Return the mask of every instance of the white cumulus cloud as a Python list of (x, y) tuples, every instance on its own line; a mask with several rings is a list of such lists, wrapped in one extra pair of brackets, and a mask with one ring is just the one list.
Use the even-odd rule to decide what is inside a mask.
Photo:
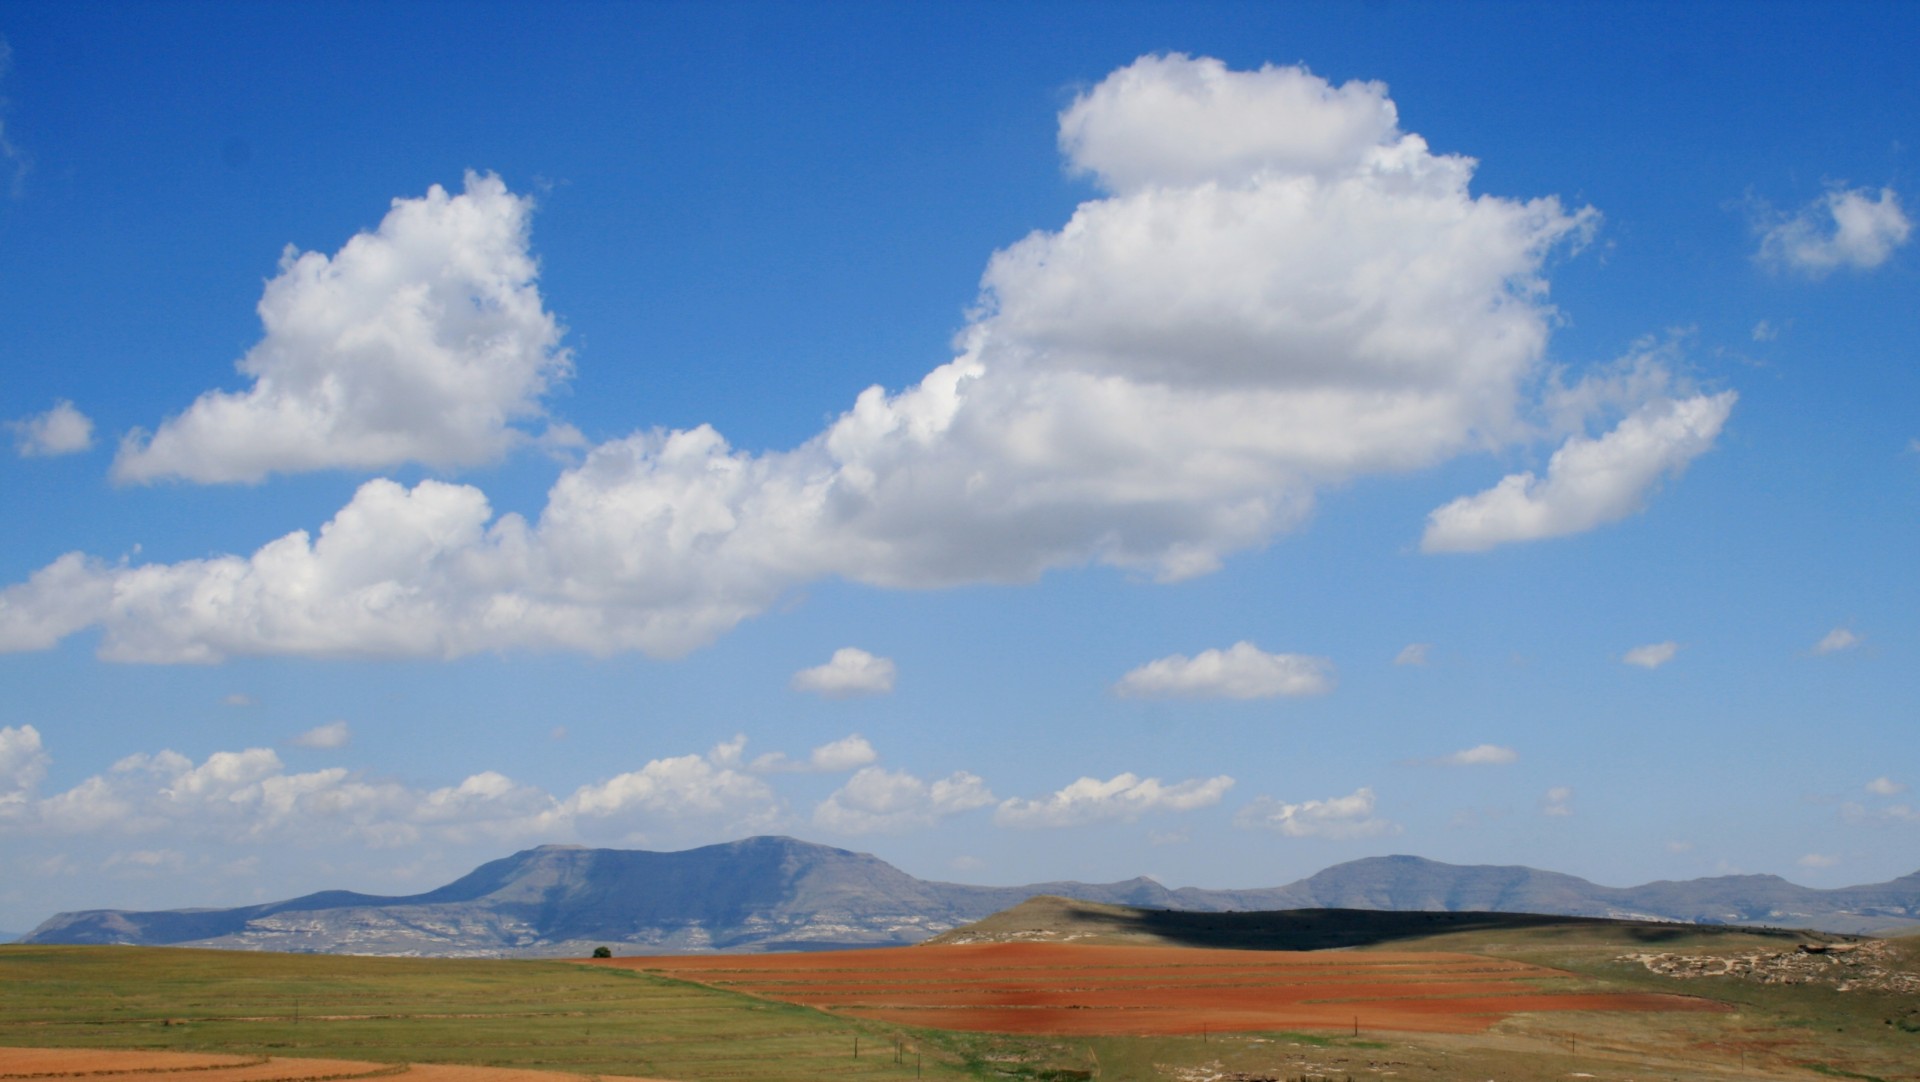
[(1427, 665), (1433, 644), (1428, 643), (1410, 643), (1399, 651), (1396, 655), (1393, 663), (1397, 666), (1422, 666)]
[(15, 436), (17, 452), (23, 457), (48, 457), (84, 452), (93, 446), (93, 422), (69, 401), (60, 399), (44, 413), (6, 424)]
[(1659, 399), (1642, 406), (1601, 437), (1573, 436), (1552, 455), (1544, 480), (1530, 471), (1506, 476), (1494, 488), (1454, 501), (1432, 512), (1420, 546), (1426, 552), (1482, 551), (1501, 544), (1550, 538), (1582, 532), (1642, 511), (1648, 493), (1663, 477), (1680, 473), (1697, 456), (1711, 448), (1737, 397), (1732, 391), (1677, 400)]
[(1248, 699), (1324, 694), (1333, 688), (1333, 666), (1329, 659), (1303, 655), (1266, 653), (1251, 643), (1243, 641), (1227, 649), (1209, 649), (1193, 657), (1174, 655), (1151, 662), (1125, 674), (1114, 686), (1119, 694), (1132, 697), (1212, 697)]
[(1867, 783), (1865, 787), (1871, 793), (1882, 796), (1894, 796), (1906, 791), (1907, 786), (1886, 776), (1881, 776)]
[(1191, 779), (1169, 785), (1156, 778), (1142, 778), (1127, 771), (1105, 781), (1085, 776), (1049, 795), (1032, 799), (1008, 798), (997, 807), (994, 818), (998, 825), (1016, 827), (1069, 827), (1109, 820), (1131, 820), (1152, 811), (1186, 811), (1216, 805), (1235, 782), (1231, 777), (1223, 775), (1204, 779)]
[(860, 648), (846, 647), (836, 650), (827, 663), (800, 671), (793, 676), (790, 684), (794, 689), (836, 698), (890, 693), (894, 688), (898, 668), (893, 660), (876, 656)]
[(1315, 837), (1339, 840), (1376, 836), (1400, 832), (1399, 825), (1375, 815), (1376, 795), (1371, 787), (1362, 787), (1345, 796), (1294, 803), (1282, 802), (1263, 796), (1243, 807), (1235, 816), (1235, 824), (1244, 828), (1269, 830), (1290, 837)]
[[(1211, 59), (1146, 56), (1096, 84), (1062, 112), (1060, 138), (1068, 164), (1103, 187), (1056, 230), (1035, 232), (991, 255), (956, 356), (900, 392), (870, 387), (818, 435), (789, 450), (742, 452), (711, 427), (640, 431), (599, 445), (557, 478), (536, 517), (496, 513), (478, 487), (371, 479), (318, 531), (294, 530), (248, 554), (125, 567), (72, 553), (0, 595), (0, 649), (41, 649), (84, 627), (102, 626), (101, 654), (117, 660), (206, 663), (237, 655), (448, 657), (521, 648), (676, 655), (702, 646), (805, 584), (828, 577), (895, 589), (1030, 581), (1052, 569), (1101, 564), (1174, 580), (1198, 575), (1305, 522), (1322, 488), (1532, 439), (1546, 401), (1545, 344), (1556, 319), (1543, 270), (1550, 254), (1589, 237), (1598, 216), (1547, 197), (1522, 200), (1470, 191), (1476, 163), (1402, 130), (1382, 84), (1330, 84), (1295, 66), (1236, 72)], [(524, 201), (491, 176), (473, 176), (463, 194), (399, 200), (382, 224), (335, 253), (293, 256), (260, 302), (266, 334), (241, 362), (250, 389), (213, 392), (123, 449), (115, 470), (122, 479), (254, 480), (274, 471), (485, 462), (512, 446), (570, 363), (534, 283)], [(1647, 406), (1607, 436), (1562, 447), (1543, 483), (1525, 477), (1435, 514), (1428, 547), (1473, 547), (1585, 529), (1637, 509), (1651, 483), (1709, 445), (1732, 399), (1726, 395)]]
[(813, 821), (816, 826), (842, 834), (899, 833), (932, 825), (942, 818), (991, 805), (996, 799), (980, 777), (962, 770), (930, 783), (904, 771), (892, 771), (874, 765), (859, 769), (846, 783), (814, 808)]
[(511, 194), (499, 177), (469, 173), (459, 196), (435, 185), (421, 198), (397, 200), (375, 231), (357, 235), (332, 256), (288, 249), (257, 307), (266, 335), (237, 364), (253, 385), (242, 392), (209, 391), (150, 435), (136, 431), (123, 442), (112, 472), (119, 481), (144, 482), (171, 477), (204, 482), (258, 481), (268, 475), (332, 468), (377, 469), (414, 461), (447, 468), (492, 462), (525, 437), (513, 424), (541, 417), (540, 396), (571, 373), (558, 322), (543, 306), (528, 245), (529, 199)]
[(1626, 664), (1649, 669), (1656, 669), (1668, 663), (1677, 655), (1680, 645), (1672, 640), (1657, 643), (1645, 644), (1631, 648), (1623, 654), (1621, 660)]
[(1757, 259), (1818, 278), (1841, 268), (1869, 270), (1884, 264), (1895, 250), (1909, 242), (1913, 225), (1892, 188), (1882, 188), (1877, 192), (1864, 188), (1831, 190), (1790, 216), (1774, 216), (1762, 229)]

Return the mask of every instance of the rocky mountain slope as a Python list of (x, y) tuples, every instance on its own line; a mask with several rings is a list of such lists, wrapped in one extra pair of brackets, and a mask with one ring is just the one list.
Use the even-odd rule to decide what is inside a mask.
[(1769, 876), (1739, 876), (1609, 889), (1572, 876), (1519, 867), (1455, 866), (1403, 855), (1344, 863), (1287, 886), (1253, 890), (1169, 889), (1145, 877), (1107, 885), (1059, 882), (1010, 887), (984, 887), (919, 880), (870, 855), (784, 838), (762, 837), (676, 853), (543, 845), (490, 863), (435, 891), (400, 898), (331, 891), (252, 907), (144, 912), (100, 910), (58, 914), (24, 938), (23, 942), (173, 944), (246, 949), (384, 954), (483, 955), (581, 953), (603, 943), (627, 953), (801, 949), (914, 943), (1045, 893), (1135, 907), (1209, 912), (1314, 908), (1538, 913), (1642, 919), (1791, 925), (1844, 931), (1920, 924), (1920, 872), (1885, 884), (1822, 891)]

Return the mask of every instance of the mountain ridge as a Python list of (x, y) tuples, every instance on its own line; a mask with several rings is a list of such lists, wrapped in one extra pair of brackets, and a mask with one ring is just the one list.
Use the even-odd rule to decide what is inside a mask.
[(579, 953), (601, 943), (653, 953), (811, 949), (912, 944), (1044, 894), (1117, 905), (1196, 912), (1317, 909), (1526, 913), (1716, 924), (1772, 924), (1848, 933), (1920, 925), (1920, 871), (1885, 883), (1821, 890), (1771, 876), (1727, 876), (1617, 888), (1520, 865), (1454, 865), (1407, 855), (1371, 857), (1339, 864), (1284, 886), (1242, 889), (1169, 888), (1145, 876), (1104, 885), (1061, 881), (998, 888), (921, 880), (869, 854), (781, 837), (762, 836), (675, 852), (544, 845), (485, 863), (447, 884), (414, 896), (382, 896), (335, 890), (246, 907), (155, 911), (89, 910), (57, 914), (19, 940), (26, 943), (130, 943), (312, 952), (468, 956)]

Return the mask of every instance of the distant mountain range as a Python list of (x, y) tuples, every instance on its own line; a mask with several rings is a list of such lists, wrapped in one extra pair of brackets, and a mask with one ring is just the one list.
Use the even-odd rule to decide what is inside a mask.
[(623, 952), (756, 951), (912, 944), (1043, 894), (1145, 908), (1208, 912), (1332, 908), (1402, 911), (1510, 912), (1712, 923), (1764, 924), (1852, 932), (1920, 926), (1920, 871), (1883, 884), (1817, 891), (1768, 875), (1728, 876), (1610, 889), (1573, 876), (1516, 866), (1458, 866), (1407, 856), (1369, 858), (1340, 864), (1286, 886), (1244, 890), (1169, 889), (1146, 877), (1115, 883), (1050, 882), (1013, 887), (984, 887), (920, 880), (872, 856), (781, 837), (760, 837), (676, 853), (543, 845), (488, 864), (437, 890), (402, 898), (333, 891), (251, 907), (144, 912), (97, 910), (57, 914), (20, 940), (27, 943), (122, 943), (311, 952), (456, 956), (565, 955), (607, 944)]

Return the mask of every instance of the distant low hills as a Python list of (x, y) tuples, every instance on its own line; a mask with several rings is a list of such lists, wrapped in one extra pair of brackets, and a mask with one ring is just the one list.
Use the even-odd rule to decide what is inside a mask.
[(336, 953), (484, 956), (581, 953), (604, 943), (624, 952), (755, 951), (911, 944), (1009, 908), (1040, 894), (1146, 909), (1203, 912), (1310, 909), (1527, 913), (1718, 924), (1769, 924), (1849, 932), (1920, 926), (1920, 872), (1878, 885), (1815, 891), (1772, 876), (1733, 876), (1609, 889), (1572, 876), (1521, 867), (1451, 865), (1409, 856), (1370, 858), (1341, 864), (1286, 886), (1248, 890), (1169, 889), (1146, 877), (1109, 884), (1058, 882), (1011, 887), (985, 887), (920, 880), (870, 855), (779, 837), (761, 837), (674, 853), (546, 845), (491, 862), (437, 890), (401, 898), (335, 891), (249, 907), (141, 912), (98, 910), (58, 914), (21, 939), (29, 943), (121, 943)]
[(1335, 908), (1213, 912), (1148, 909), (1045, 895), (931, 938), (928, 944), (1029, 943), (1079, 943), (1101, 945), (1149, 945), (1251, 950), (1307, 951), (1382, 946), (1404, 949), (1466, 949), (1493, 940), (1509, 946), (1519, 943), (1590, 943), (1658, 945), (1663, 950), (1702, 945), (1778, 950), (1809, 942), (1837, 942), (1850, 937), (1817, 931), (1522, 913), (1398, 911)]

